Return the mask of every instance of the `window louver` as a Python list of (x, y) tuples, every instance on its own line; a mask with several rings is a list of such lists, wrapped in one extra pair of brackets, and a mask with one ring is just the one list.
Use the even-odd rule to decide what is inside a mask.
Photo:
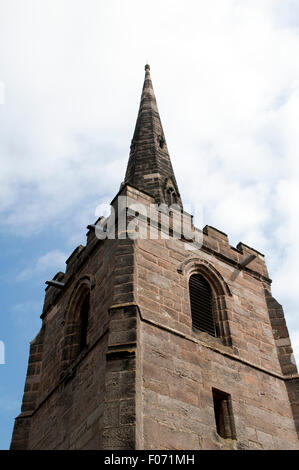
[(191, 305), (192, 325), (194, 329), (209, 333), (211, 335), (216, 336), (214, 319), (212, 309), (212, 302), (211, 289), (208, 283), (200, 274), (195, 274), (190, 277), (189, 283), (190, 301)]

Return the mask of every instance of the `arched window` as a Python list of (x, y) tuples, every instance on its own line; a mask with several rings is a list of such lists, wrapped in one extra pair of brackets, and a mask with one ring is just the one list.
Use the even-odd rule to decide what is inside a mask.
[(88, 327), (90, 315), (90, 289), (88, 285), (82, 284), (72, 297), (69, 309), (67, 313), (64, 329), (64, 335), (62, 343), (62, 370), (66, 369), (70, 364), (85, 348), (87, 346), (88, 332)]
[(82, 302), (80, 310), (80, 322), (79, 333), (80, 337), (79, 346), (79, 352), (81, 352), (87, 345), (88, 320), (90, 307), (90, 296), (89, 292), (88, 292)]
[(190, 276), (189, 285), (189, 289), (191, 310), (192, 320), (192, 325), (193, 329), (205, 332), (213, 336), (216, 336), (216, 330), (213, 312), (212, 303), (212, 293), (210, 285), (206, 280), (201, 274), (194, 274)]

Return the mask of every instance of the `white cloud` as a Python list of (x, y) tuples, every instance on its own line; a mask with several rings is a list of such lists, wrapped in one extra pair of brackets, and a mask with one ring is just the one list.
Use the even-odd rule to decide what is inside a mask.
[[(70, 243), (83, 241), (86, 225), (94, 221), (96, 207), (110, 200), (116, 193), (124, 175), (140, 97), (145, 62), (149, 62), (163, 125), (180, 189), (185, 203), (204, 204), (205, 222), (226, 232), (234, 245), (241, 240), (265, 253), (275, 294), (284, 306), (287, 319), (294, 332), (298, 321), (294, 316), (299, 307), (296, 292), (299, 251), (297, 247), (299, 186), (298, 134), (299, 110), (299, 4), (293, 0), (215, 0), (207, 1), (152, 0), (151, 4), (141, 0), (83, 1), (69, 0), (17, 1), (1, 2), (0, 37), (0, 54), (6, 91), (5, 104), (0, 107), (0, 221), (2, 230), (26, 235), (52, 227), (65, 231)], [(38, 262), (19, 276), (26, 278), (43, 269)], [(58, 254), (56, 272), (63, 261)]]
[(19, 281), (24, 281), (29, 279), (37, 275), (43, 274), (46, 272), (48, 273), (55, 270), (54, 274), (60, 269), (64, 271), (65, 269), (65, 262), (68, 256), (62, 252), (58, 250), (53, 250), (38, 258), (34, 265), (28, 267), (21, 272), (16, 279)]

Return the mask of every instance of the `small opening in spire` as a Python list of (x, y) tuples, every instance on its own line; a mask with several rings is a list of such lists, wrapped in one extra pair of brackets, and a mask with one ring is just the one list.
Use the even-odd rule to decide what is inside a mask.
[(163, 148), (165, 143), (165, 139), (164, 136), (160, 135), (158, 136), (158, 140), (160, 148)]

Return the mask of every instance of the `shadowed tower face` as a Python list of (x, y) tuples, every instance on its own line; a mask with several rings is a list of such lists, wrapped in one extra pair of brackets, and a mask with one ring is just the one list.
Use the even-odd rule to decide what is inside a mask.
[(150, 65), (145, 65), (145, 78), (141, 98), (140, 106), (134, 133), (130, 149), (130, 155), (124, 183), (128, 183), (153, 196), (156, 203), (177, 204), (182, 207), (181, 197), (179, 192), (170, 159), (152, 84), (150, 73)]
[[(150, 68), (146, 64), (144, 85), (124, 183), (111, 204), (117, 215), (115, 237), (98, 237), (95, 224), (88, 226), (86, 245), (77, 247), (66, 261), (66, 271), (58, 273), (47, 284), (40, 331), (30, 345), (30, 353), (21, 412), (15, 421), (11, 449), (232, 449), (298, 449), (299, 413), (299, 378), (281, 305), (271, 295), (271, 285), (264, 256), (256, 250), (242, 243), (232, 247), (226, 234), (208, 225), (201, 229), (193, 229), (202, 235), (202, 243), (183, 237), (165, 236), (165, 227), (176, 228), (176, 216), (186, 218), (170, 160), (150, 77)], [(128, 199), (143, 209), (155, 206), (158, 237), (130, 237), (133, 214)], [(142, 214), (139, 220), (143, 228), (148, 229), (150, 216)], [(179, 205), (173, 212), (165, 210), (165, 205)], [(123, 214), (129, 215), (122, 226), (119, 222)]]

